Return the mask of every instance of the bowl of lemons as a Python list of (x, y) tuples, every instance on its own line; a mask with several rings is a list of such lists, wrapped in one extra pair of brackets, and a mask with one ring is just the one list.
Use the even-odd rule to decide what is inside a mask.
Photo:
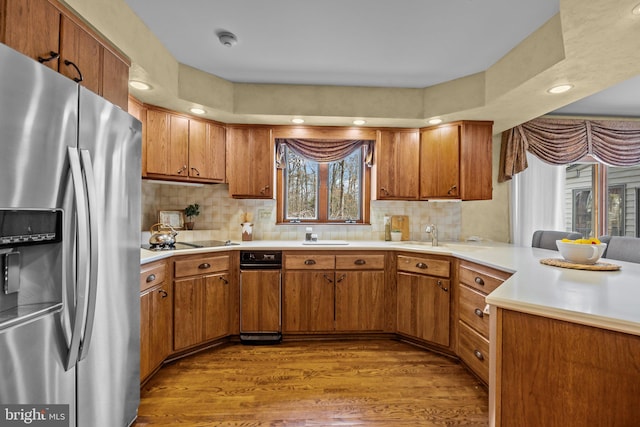
[(578, 264), (585, 264), (589, 265), (597, 263), (601, 257), (606, 247), (606, 243), (602, 243), (596, 238), (590, 238), (586, 239), (569, 240), (569, 239), (556, 240), (556, 244), (559, 251), (563, 258), (567, 261)]

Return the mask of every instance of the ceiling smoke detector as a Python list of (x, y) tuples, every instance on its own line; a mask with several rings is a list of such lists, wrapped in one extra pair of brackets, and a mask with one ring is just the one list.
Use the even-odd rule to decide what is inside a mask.
[(229, 48), (235, 46), (237, 43), (237, 38), (233, 33), (229, 32), (219, 32), (218, 36), (220, 43)]

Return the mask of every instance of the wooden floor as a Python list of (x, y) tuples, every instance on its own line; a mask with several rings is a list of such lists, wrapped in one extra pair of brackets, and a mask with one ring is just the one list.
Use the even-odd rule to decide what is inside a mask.
[(377, 340), (373, 341), (291, 342), (273, 346), (247, 346), (236, 344), (191, 356), (164, 367), (142, 388), (139, 416), (135, 426), (330, 426), (488, 426), (488, 397), (486, 389), (456, 361), (397, 341)]

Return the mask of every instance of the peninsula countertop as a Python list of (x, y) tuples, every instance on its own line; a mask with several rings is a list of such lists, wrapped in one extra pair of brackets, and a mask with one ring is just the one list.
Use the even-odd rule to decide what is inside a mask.
[(491, 242), (444, 242), (433, 248), (430, 243), (414, 242), (356, 241), (310, 245), (297, 241), (278, 241), (241, 242), (232, 246), (157, 252), (141, 249), (141, 264), (174, 256), (234, 250), (300, 250), (323, 251), (359, 251), (368, 250), (401, 251), (418, 253), (448, 255), (513, 273), (503, 284), (485, 298), (488, 304), (494, 306), (632, 334), (640, 336), (640, 264), (602, 259), (607, 262), (620, 265), (621, 269), (617, 271), (598, 271), (570, 269), (540, 264), (542, 258), (560, 258), (560, 254), (555, 251)]

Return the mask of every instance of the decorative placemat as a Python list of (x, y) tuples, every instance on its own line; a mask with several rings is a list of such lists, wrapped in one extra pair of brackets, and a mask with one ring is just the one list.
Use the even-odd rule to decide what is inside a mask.
[(565, 268), (584, 270), (605, 271), (611, 271), (620, 270), (621, 266), (616, 264), (600, 262), (593, 264), (579, 264), (570, 262), (563, 259), (555, 258), (548, 258), (544, 259), (540, 259), (540, 263), (547, 265), (555, 266)]

